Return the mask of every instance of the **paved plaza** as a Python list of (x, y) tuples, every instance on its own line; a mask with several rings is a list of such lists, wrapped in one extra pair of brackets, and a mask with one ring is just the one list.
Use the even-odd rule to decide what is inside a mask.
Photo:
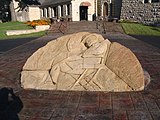
[[(129, 48), (133, 51), (141, 63), (143, 68), (150, 74), (151, 78), (150, 84), (146, 87), (144, 91), (136, 92), (125, 92), (121, 93), (105, 92), (89, 92), (81, 91), (83, 92), (75, 91), (56, 91), (34, 90), (25, 90), (20, 87), (20, 73), (24, 64), (29, 57), (37, 50), (48, 42), (59, 37), (64, 34), (58, 33), (53, 33), (43, 37), (36, 39), (6, 52), (0, 55), (0, 88), (12, 88), (15, 95), (19, 97), (18, 101), (21, 101), (23, 108), (15, 113), (14, 114), (18, 114), (19, 120), (160, 120), (160, 49), (137, 39), (130, 36), (124, 34), (120, 31), (116, 30), (117, 31), (106, 29), (106, 34), (103, 33), (103, 29), (97, 29), (96, 22), (88, 22), (84, 21), (82, 22), (74, 22), (69, 23), (68, 28), (65, 34), (68, 34), (76, 32), (84, 31), (98, 33), (102, 34), (104, 38), (106, 38), (113, 42), (116, 41)], [(21, 104), (15, 103), (17, 107)], [(15, 116), (13, 113), (7, 113)]]

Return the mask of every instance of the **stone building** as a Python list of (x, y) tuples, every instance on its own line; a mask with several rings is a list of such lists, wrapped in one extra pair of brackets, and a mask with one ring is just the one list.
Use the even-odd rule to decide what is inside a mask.
[(118, 18), (119, 20), (121, 12), (122, 0), (101, 0), (101, 16), (107, 17)]
[(93, 16), (94, 14), (97, 16), (102, 16), (108, 18), (126, 19), (129, 20), (136, 21), (149, 24), (152, 23), (159, 22), (160, 20), (160, 0), (45, 0), (41, 5), (41, 15), (42, 19), (43, 17), (47, 18), (54, 17), (60, 18), (61, 17), (70, 17), (74, 21), (86, 20), (91, 21), (93, 20)]
[(45, 18), (50, 17), (48, 18), (54, 17), (59, 18), (64, 17), (68, 17), (72, 18), (72, 21), (74, 21), (87, 20), (92, 21), (92, 19), (93, 13), (94, 15), (96, 11), (95, 7), (96, 1), (94, 0), (86, 0), (88, 1), (84, 0), (47, 0), (43, 2), (40, 8), (41, 10), (41, 15), (42, 19), (44, 16)]
[(160, 0), (101, 0), (101, 16), (105, 16), (115, 18), (127, 20), (135, 21), (143, 23), (148, 24), (160, 23)]
[(106, 18), (121, 19), (125, 19), (133, 21), (136, 21), (147, 24), (158, 23), (160, 22), (160, 0), (39, 0), (40, 4), (39, 6), (37, 5), (32, 5), (26, 6), (26, 8), (22, 11), (18, 13), (17, 11), (18, 20), (21, 21), (29, 21), (38, 19), (51, 18), (57, 18), (57, 19), (66, 17), (72, 19), (72, 21), (77, 21), (86, 20), (90, 21), (94, 20), (94, 16), (101, 16)]
[(123, 19), (128, 19), (133, 21), (137, 21), (142, 23), (149, 24), (160, 23), (160, 0), (122, 0), (121, 14), (120, 18)]

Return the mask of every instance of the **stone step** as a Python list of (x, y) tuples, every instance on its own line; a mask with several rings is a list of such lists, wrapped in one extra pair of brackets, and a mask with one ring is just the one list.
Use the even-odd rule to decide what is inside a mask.
[(97, 32), (95, 33), (99, 32), (96, 28), (96, 22), (90, 21), (83, 21), (79, 22), (69, 22), (68, 27), (66, 31), (66, 34), (75, 33), (76, 32), (80, 32), (81, 30), (81, 32), (85, 31), (92, 32)]

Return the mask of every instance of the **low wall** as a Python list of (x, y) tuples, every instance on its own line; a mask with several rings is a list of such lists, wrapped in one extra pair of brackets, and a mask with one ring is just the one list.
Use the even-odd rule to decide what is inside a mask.
[(35, 26), (37, 27), (35, 29), (21, 30), (10, 30), (6, 31), (6, 35), (11, 36), (11, 35), (15, 35), (28, 34), (42, 31), (48, 30), (50, 26), (48, 25), (43, 25), (39, 26)]
[(5, 33), (9, 36), (11, 35), (15, 35), (28, 34), (38, 32), (37, 30), (33, 29), (29, 30), (9, 30)]
[(38, 25), (40, 26), (36, 26), (35, 29), (40, 31), (47, 30), (51, 27), (48, 25)]

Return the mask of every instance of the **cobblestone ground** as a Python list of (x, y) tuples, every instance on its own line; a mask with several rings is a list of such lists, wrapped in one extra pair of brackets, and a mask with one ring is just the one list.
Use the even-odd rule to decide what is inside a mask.
[[(105, 34), (103, 34), (104, 37), (109, 39), (112, 41), (116, 41), (130, 48), (136, 55), (140, 61), (144, 69), (148, 71), (151, 76), (151, 82), (144, 91), (138, 92), (125, 92), (121, 93), (103, 92), (86, 92), (64, 91), (53, 91), (31, 90), (25, 90), (20, 87), (20, 73), (25, 62), (29, 56), (39, 48), (44, 45), (49, 41), (58, 37), (63, 34), (53, 34), (49, 36), (45, 36), (25, 44), (0, 55), (0, 87), (10, 87), (14, 89), (14, 93), (19, 96), (23, 103), (23, 108), (18, 115), (20, 120), (160, 120), (160, 49), (154, 47), (150, 45), (140, 41), (134, 38), (123, 34), (118, 32), (108, 32)], [(86, 31), (99, 32), (96, 28), (95, 23), (91, 22), (79, 22), (71, 24), (66, 33), (70, 33), (78, 31), (83, 31), (84, 28)]]

